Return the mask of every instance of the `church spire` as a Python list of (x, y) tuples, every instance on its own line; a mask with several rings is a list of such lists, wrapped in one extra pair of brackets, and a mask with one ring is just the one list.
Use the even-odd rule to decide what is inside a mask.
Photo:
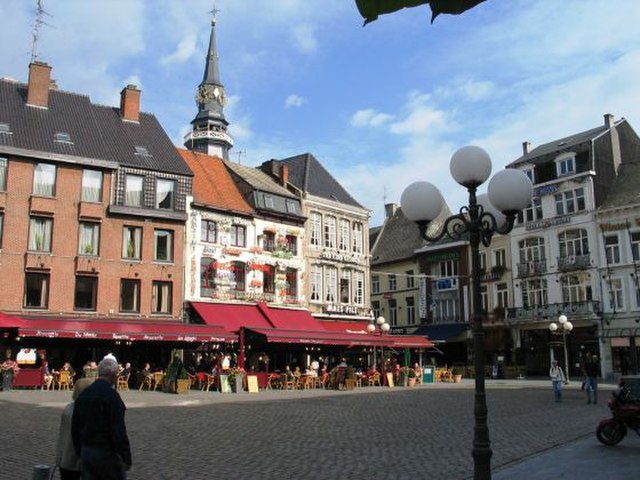
[(204, 72), (203, 79), (198, 88), (196, 95), (196, 102), (198, 106), (198, 113), (192, 121), (192, 130), (185, 137), (185, 148), (192, 150), (218, 156), (224, 159), (228, 159), (228, 153), (233, 145), (233, 140), (227, 133), (228, 123), (225, 118), (223, 111), (226, 101), (225, 91), (220, 79), (216, 41), (216, 11), (214, 8), (211, 23), (211, 31)]

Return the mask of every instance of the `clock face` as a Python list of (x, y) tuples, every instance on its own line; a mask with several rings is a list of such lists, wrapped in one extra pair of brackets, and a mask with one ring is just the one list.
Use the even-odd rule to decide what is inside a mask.
[(210, 102), (217, 99), (219, 103), (224, 104), (225, 102), (224, 91), (221, 87), (210, 85), (201, 85), (198, 89), (196, 96), (196, 101), (199, 103), (205, 104)]

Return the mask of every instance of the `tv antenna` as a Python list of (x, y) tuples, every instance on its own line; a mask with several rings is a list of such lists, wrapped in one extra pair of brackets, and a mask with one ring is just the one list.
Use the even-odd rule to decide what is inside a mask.
[(44, 0), (36, 0), (36, 15), (32, 31), (32, 42), (31, 59), (31, 63), (37, 59), (37, 50), (39, 38), (39, 33), (41, 25), (45, 25), (54, 28), (53, 26), (45, 22), (44, 19), (45, 16), (52, 17), (49, 13), (44, 10), (43, 4)]
[(238, 157), (238, 163), (241, 164), (241, 158), (242, 156), (246, 156), (246, 150), (244, 149), (240, 150), (239, 150), (236, 152)]

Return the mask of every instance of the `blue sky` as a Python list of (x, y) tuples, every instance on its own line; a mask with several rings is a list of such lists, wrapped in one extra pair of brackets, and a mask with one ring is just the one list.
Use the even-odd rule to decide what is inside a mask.
[[(353, 0), (217, 0), (218, 16), (217, 36), (221, 75), (229, 100), (225, 112), (235, 144), (230, 159), (250, 165), (311, 151), (361, 204), (372, 211), (371, 225), (382, 223), (384, 202), (398, 202), (403, 189), (415, 180), (429, 180), (439, 186), (453, 211), (467, 199), (464, 190), (449, 177), (449, 159), (456, 149), (469, 143), (484, 147), (493, 158), (494, 172), (521, 155), (523, 140), (536, 145), (602, 124), (605, 112), (627, 118), (640, 133), (640, 37), (637, 33), (640, 3), (636, 0), (489, 0), (460, 16), (442, 15), (431, 25), (429, 7), (419, 7), (384, 16), (364, 29)], [(60, 89), (86, 94), (96, 103), (119, 106), (119, 91), (130, 82), (142, 89), (141, 109), (155, 114), (178, 146), (196, 112), (194, 93), (202, 77), (210, 26), (211, 0), (43, 0), (48, 15), (39, 33), (38, 59), (50, 64)], [(27, 81), (36, 0), (1, 0), (0, 5), (0, 76)]]

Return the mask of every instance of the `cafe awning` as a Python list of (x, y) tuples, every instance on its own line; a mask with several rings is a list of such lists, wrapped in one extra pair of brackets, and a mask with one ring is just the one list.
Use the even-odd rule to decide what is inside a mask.
[[(384, 346), (403, 348), (420, 348), (431, 349), (435, 348), (434, 343), (424, 336), (418, 335), (405, 335), (387, 334), (381, 337), (384, 341)], [(327, 330), (337, 332), (352, 334), (372, 336), (367, 330), (367, 326), (370, 322), (362, 321), (353, 321), (349, 322), (341, 321), (322, 321), (322, 326)], [(380, 338), (378, 333), (378, 338)]]
[(196, 302), (190, 302), (191, 305), (204, 322), (209, 325), (217, 325), (222, 326), (227, 332), (238, 332), (242, 327), (251, 328), (274, 328), (274, 326), (268, 319), (264, 313), (254, 304), (240, 304), (218, 303)]
[(279, 329), (294, 330), (301, 330), (320, 331), (324, 330), (322, 322), (313, 317), (308, 310), (288, 308), (276, 308), (270, 307), (263, 303), (258, 303), (257, 307), (269, 320), (274, 327)]
[(140, 341), (193, 342), (232, 342), (238, 340), (237, 335), (228, 332), (220, 326), (187, 324), (165, 321), (148, 322), (138, 321), (103, 321), (64, 319), (34, 319), (22, 318), (22, 323), (19, 327), (19, 335), (26, 337), (77, 339), (90, 339)]
[(352, 333), (369, 335), (367, 328), (368, 324), (369, 326), (369, 321), (332, 321), (322, 320), (321, 323), (323, 328), (326, 330), (345, 333)]
[(390, 343), (379, 337), (370, 336), (355, 334), (342, 334), (337, 332), (321, 331), (288, 330), (284, 329), (260, 329), (252, 328), (250, 330), (261, 335), (264, 335), (269, 343), (276, 343), (329, 345), (356, 346), (386, 346)]
[(20, 326), (23, 322), (20, 318), (13, 316), (0, 312), (0, 328), (5, 329), (16, 328)]

